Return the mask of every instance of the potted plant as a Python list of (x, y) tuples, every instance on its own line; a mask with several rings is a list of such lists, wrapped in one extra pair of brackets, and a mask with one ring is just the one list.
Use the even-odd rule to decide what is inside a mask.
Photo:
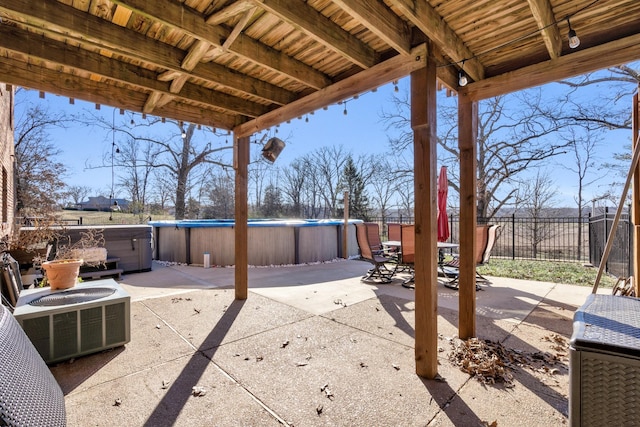
[(96, 230), (92, 229), (85, 232), (80, 233), (81, 237), (77, 242), (71, 244), (69, 237), (66, 237), (68, 243), (60, 245), (59, 242), (64, 239), (58, 237), (53, 247), (54, 253), (49, 255), (53, 260), (41, 262), (41, 266), (44, 271), (45, 277), (45, 283), (49, 285), (52, 290), (72, 288), (77, 283), (80, 271), (80, 267), (84, 265), (95, 266), (103, 265), (106, 260), (107, 252), (104, 247), (104, 238), (102, 230)]

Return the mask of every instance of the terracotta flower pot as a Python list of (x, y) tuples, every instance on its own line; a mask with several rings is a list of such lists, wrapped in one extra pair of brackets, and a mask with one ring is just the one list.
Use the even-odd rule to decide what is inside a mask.
[(73, 287), (77, 282), (80, 267), (83, 263), (83, 259), (64, 259), (62, 260), (58, 260), (43, 262), (42, 267), (45, 271), (47, 280), (52, 290), (65, 289)]

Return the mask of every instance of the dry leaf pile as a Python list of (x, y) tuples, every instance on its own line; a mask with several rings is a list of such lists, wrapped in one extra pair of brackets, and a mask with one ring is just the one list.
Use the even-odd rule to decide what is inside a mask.
[(535, 352), (525, 352), (507, 348), (499, 342), (474, 338), (463, 340), (456, 338), (450, 339), (452, 350), (448, 359), (465, 372), (485, 384), (503, 383), (508, 387), (513, 387), (513, 377), (512, 370), (516, 367), (528, 368), (534, 371), (549, 374), (555, 374), (559, 372), (556, 366), (566, 360), (566, 351), (567, 346), (565, 338), (555, 334), (549, 337), (545, 337), (545, 340), (555, 343), (553, 347), (557, 354), (539, 351)]

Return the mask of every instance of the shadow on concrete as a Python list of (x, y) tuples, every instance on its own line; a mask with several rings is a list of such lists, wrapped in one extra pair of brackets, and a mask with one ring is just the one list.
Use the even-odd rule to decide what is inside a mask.
[(215, 354), (215, 348), (207, 358), (203, 353), (205, 345), (208, 349), (219, 346), (228, 332), (231, 326), (237, 318), (245, 302), (244, 300), (234, 300), (227, 309), (203, 342), (201, 346), (193, 355), (146, 421), (144, 425), (149, 427), (166, 426), (174, 425), (182, 409), (192, 394), (192, 389), (212, 362), (210, 358)]
[(125, 346), (121, 346), (115, 348), (84, 356), (52, 366), (51, 370), (60, 386), (66, 396), (116, 358), (121, 353), (125, 350)]

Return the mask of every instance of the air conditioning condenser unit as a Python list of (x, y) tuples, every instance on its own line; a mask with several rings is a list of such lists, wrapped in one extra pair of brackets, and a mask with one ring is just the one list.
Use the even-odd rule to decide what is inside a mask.
[(52, 363), (124, 345), (130, 341), (130, 296), (114, 279), (107, 279), (78, 284), (71, 289), (52, 291), (48, 288), (28, 289), (21, 292), (13, 314), (46, 363)]

